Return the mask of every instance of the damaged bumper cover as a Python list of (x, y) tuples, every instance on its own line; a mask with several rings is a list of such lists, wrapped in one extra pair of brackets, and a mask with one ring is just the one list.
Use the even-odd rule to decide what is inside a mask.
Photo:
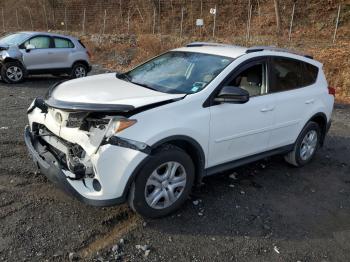
[(29, 152), (38, 168), (39, 168), (41, 173), (45, 175), (51, 182), (60, 188), (60, 189), (76, 198), (82, 202), (94, 206), (109, 206), (124, 203), (126, 198), (125, 195), (112, 199), (103, 200), (91, 199), (85, 197), (80, 193), (69, 183), (69, 179), (66, 175), (62, 170), (59, 160), (49, 151), (45, 149), (44, 145), (40, 143), (38, 139), (32, 135), (32, 134), (28, 125), (25, 129), (24, 136), (25, 143)]
[(146, 152), (148, 148), (144, 148), (146, 151), (137, 150), (136, 146), (126, 142), (115, 144), (112, 140), (101, 145), (96, 153), (89, 156), (93, 170), (93, 174), (89, 176), (85, 176), (78, 179), (76, 175), (72, 172), (57, 154), (57, 150), (52, 149), (57, 145), (47, 143), (48, 139), (39, 135), (31, 131), (31, 127), (27, 126), (24, 133), (24, 140), (29, 152), (40, 172), (48, 178), (53, 183), (70, 195), (87, 204), (94, 206), (109, 206), (123, 203), (126, 199), (129, 186), (130, 187), (134, 171), (144, 159), (148, 156)]

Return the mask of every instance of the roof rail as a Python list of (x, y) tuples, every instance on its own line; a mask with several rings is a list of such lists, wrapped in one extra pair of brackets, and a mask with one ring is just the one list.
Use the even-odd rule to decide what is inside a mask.
[(227, 47), (236, 47), (236, 46), (228, 44), (219, 43), (207, 42), (194, 42), (187, 44), (186, 47), (195, 47), (206, 46), (210, 46)]
[(281, 48), (276, 47), (272, 46), (255, 46), (248, 48), (246, 51), (246, 53), (249, 53), (263, 51), (269, 51), (284, 52), (298, 55), (303, 56), (307, 58), (313, 59), (313, 56), (305, 54), (292, 50)]

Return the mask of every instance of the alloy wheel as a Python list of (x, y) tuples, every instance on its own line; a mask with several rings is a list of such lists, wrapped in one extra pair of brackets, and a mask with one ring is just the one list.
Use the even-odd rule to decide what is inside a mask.
[(10, 66), (6, 71), (6, 75), (11, 81), (16, 82), (21, 80), (23, 76), (23, 72), (21, 68), (17, 66)]
[(307, 161), (314, 153), (316, 149), (318, 141), (318, 135), (316, 131), (314, 130), (310, 130), (305, 136), (302, 141), (300, 148), (300, 157), (303, 161)]
[(75, 73), (75, 77), (78, 78), (85, 77), (86, 75), (86, 69), (82, 66), (78, 66), (77, 68), (76, 66), (74, 73)]
[(163, 209), (168, 207), (175, 203), (180, 197), (184, 190), (186, 185), (187, 175), (184, 167), (178, 162), (171, 161), (162, 164), (155, 169), (151, 174), (148, 179), (146, 183), (145, 190), (145, 197), (147, 204), (151, 207), (155, 209)]

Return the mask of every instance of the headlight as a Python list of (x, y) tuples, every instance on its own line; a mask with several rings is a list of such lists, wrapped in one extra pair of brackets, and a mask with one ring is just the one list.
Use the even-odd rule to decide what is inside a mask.
[(130, 127), (136, 123), (137, 121), (138, 120), (130, 119), (121, 119), (117, 121), (116, 121), (113, 127), (115, 133), (117, 133), (125, 129)]
[(106, 135), (108, 137), (110, 137), (117, 133), (122, 131), (123, 130), (128, 128), (135, 124), (138, 121), (134, 119), (127, 119), (121, 118), (123, 119), (119, 119), (115, 120), (112, 122)]

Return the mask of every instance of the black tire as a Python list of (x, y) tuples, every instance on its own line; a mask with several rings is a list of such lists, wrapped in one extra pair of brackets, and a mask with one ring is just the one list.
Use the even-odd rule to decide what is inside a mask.
[[(292, 151), (285, 156), (285, 160), (289, 163), (297, 167), (300, 167), (305, 165), (310, 162), (313, 158), (316, 152), (319, 147), (321, 139), (321, 129), (319, 125), (317, 123), (310, 121), (305, 126), (299, 135), (295, 144), (293, 151)], [(314, 131), (316, 135), (317, 134), (315, 145), (315, 147), (312, 153), (305, 155), (301, 153), (305, 152), (306, 151), (301, 152), (302, 148), (303, 148), (304, 142), (303, 142), (307, 135), (310, 135)], [(304, 155), (304, 159), (303, 159), (302, 155)]]
[(8, 62), (4, 64), (1, 68), (1, 77), (3, 81), (9, 84), (14, 84), (19, 83), (24, 80), (25, 74), (25, 70), (21, 63), (14, 61), (12, 62)]
[(85, 64), (81, 63), (75, 63), (72, 67), (70, 74), (69, 73), (70, 78), (74, 79), (75, 78), (79, 78), (87, 76), (88, 72), (87, 67)]
[[(160, 148), (157, 152), (150, 156), (146, 163), (142, 167), (138, 173), (130, 189), (128, 197), (129, 206), (136, 212), (145, 217), (154, 218), (165, 216), (180, 208), (187, 199), (193, 186), (195, 175), (194, 166), (192, 160), (186, 152), (175, 146), (167, 145)], [(185, 186), (180, 189), (182, 193), (179, 193), (178, 198), (169, 206), (162, 208), (152, 208), (147, 202), (146, 198), (146, 185), (148, 180), (153, 172), (163, 165), (168, 165), (165, 163), (171, 163), (174, 162), (178, 163), (185, 172), (186, 182)], [(168, 192), (170, 190), (165, 187), (164, 192)]]

